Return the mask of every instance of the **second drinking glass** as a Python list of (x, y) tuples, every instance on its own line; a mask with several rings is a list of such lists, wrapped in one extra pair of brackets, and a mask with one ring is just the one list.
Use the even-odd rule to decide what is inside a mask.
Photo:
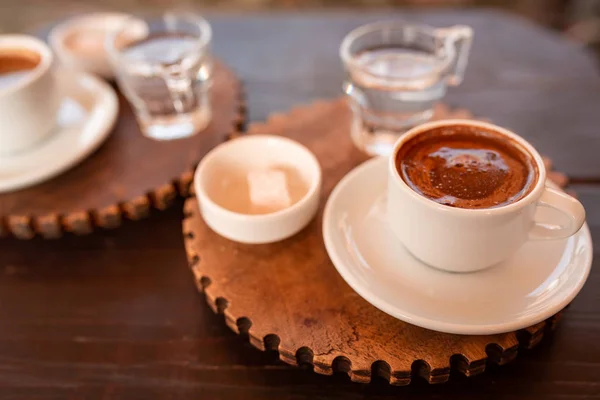
[(433, 105), (445, 95), (447, 85), (458, 85), (462, 80), (468, 57), (472, 36), (472, 28), (464, 26), (436, 29), (426, 26), (391, 21), (369, 24), (355, 29), (344, 38), (340, 48), (340, 55), (347, 73), (344, 89), (350, 100), (354, 115), (351, 135), (356, 146), (371, 155), (388, 155), (399, 136), (411, 128), (429, 120), (433, 115)]
[(188, 137), (206, 128), (211, 118), (211, 108), (209, 94), (211, 84), (212, 62), (210, 53), (211, 27), (205, 19), (191, 14), (177, 14), (169, 13), (157, 19), (146, 20), (134, 17), (124, 23), (122, 28), (107, 38), (106, 46), (121, 90), (133, 106), (140, 128), (144, 135), (157, 140), (168, 140)]

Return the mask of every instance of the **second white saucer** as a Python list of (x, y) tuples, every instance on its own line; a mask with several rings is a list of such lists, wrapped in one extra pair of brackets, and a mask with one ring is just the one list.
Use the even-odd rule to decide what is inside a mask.
[(507, 261), (495, 267), (473, 273), (455, 274), (431, 268), (412, 257), (387, 226), (385, 211), (385, 200), (387, 158), (374, 158), (357, 167), (341, 180), (330, 195), (323, 215), (323, 233), (326, 249), (335, 267), (346, 282), (363, 298), (381, 310), (408, 323), (437, 331), (459, 334), (492, 334), (511, 331), (527, 327), (547, 319), (565, 307), (578, 293), (587, 279), (592, 261), (592, 241), (587, 224), (575, 235), (565, 240), (529, 242)]
[(99, 146), (109, 135), (116, 120), (118, 112), (118, 100), (114, 91), (109, 85), (92, 75), (74, 72), (68, 92), (61, 105), (58, 114), (54, 133), (42, 142), (32, 148), (14, 155), (0, 156), (0, 193), (24, 188), (54, 177), (81, 161)]

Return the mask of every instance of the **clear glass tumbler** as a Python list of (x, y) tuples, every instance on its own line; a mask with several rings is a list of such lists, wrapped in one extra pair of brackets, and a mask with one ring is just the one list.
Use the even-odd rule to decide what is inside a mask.
[(469, 26), (458, 26), (437, 29), (427, 26), (392, 21), (375, 23), (362, 26), (350, 32), (343, 40), (340, 49), (340, 55), (347, 73), (344, 89), (350, 100), (354, 116), (351, 134), (356, 146), (371, 155), (388, 155), (398, 137), (412, 127), (432, 119), (434, 104), (445, 96), (447, 85), (457, 85), (461, 83), (467, 63), (473, 34)]
[(211, 27), (205, 19), (189, 13), (182, 14), (168, 13), (157, 19), (143, 19), (134, 17), (124, 23), (122, 28), (107, 38), (106, 48), (112, 62), (119, 87), (132, 105), (142, 132), (148, 137), (158, 140), (168, 140), (188, 137), (197, 133), (207, 126), (211, 118), (210, 92), (212, 69), (212, 63), (210, 51), (211, 35)]

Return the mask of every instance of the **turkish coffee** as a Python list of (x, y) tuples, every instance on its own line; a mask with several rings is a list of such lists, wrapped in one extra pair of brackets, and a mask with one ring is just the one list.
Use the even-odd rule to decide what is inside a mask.
[(396, 167), (403, 181), (417, 193), (440, 204), (453, 207), (469, 209), (481, 209), (501, 207), (518, 201), (528, 195), (537, 182), (539, 174), (536, 163), (532, 155), (516, 141), (501, 133), (469, 125), (454, 125), (441, 127), (416, 135), (401, 146), (396, 155)]
[(38, 65), (41, 61), (41, 55), (31, 50), (15, 48), (16, 49), (4, 49), (0, 50), (0, 90), (16, 85), (21, 81), (27, 78)]

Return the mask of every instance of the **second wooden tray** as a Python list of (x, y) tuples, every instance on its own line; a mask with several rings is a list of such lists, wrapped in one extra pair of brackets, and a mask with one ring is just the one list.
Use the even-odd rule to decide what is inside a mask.
[(193, 170), (203, 155), (240, 128), (244, 121), (245, 113), (240, 82), (231, 69), (221, 62), (216, 62), (211, 98), (213, 115), (211, 122), (205, 130), (189, 138), (169, 141), (158, 141), (145, 137), (140, 131), (128, 101), (119, 93), (119, 115), (115, 128), (104, 144), (94, 153), (79, 164), (55, 178), (25, 189), (0, 194), (0, 236), (7, 233), (26, 240), (36, 235), (50, 238), (58, 237), (65, 231), (80, 234), (87, 233), (98, 227), (111, 228), (118, 226), (123, 219), (139, 219), (146, 216), (152, 208), (163, 209), (170, 205), (177, 195), (186, 195), (193, 175)]

